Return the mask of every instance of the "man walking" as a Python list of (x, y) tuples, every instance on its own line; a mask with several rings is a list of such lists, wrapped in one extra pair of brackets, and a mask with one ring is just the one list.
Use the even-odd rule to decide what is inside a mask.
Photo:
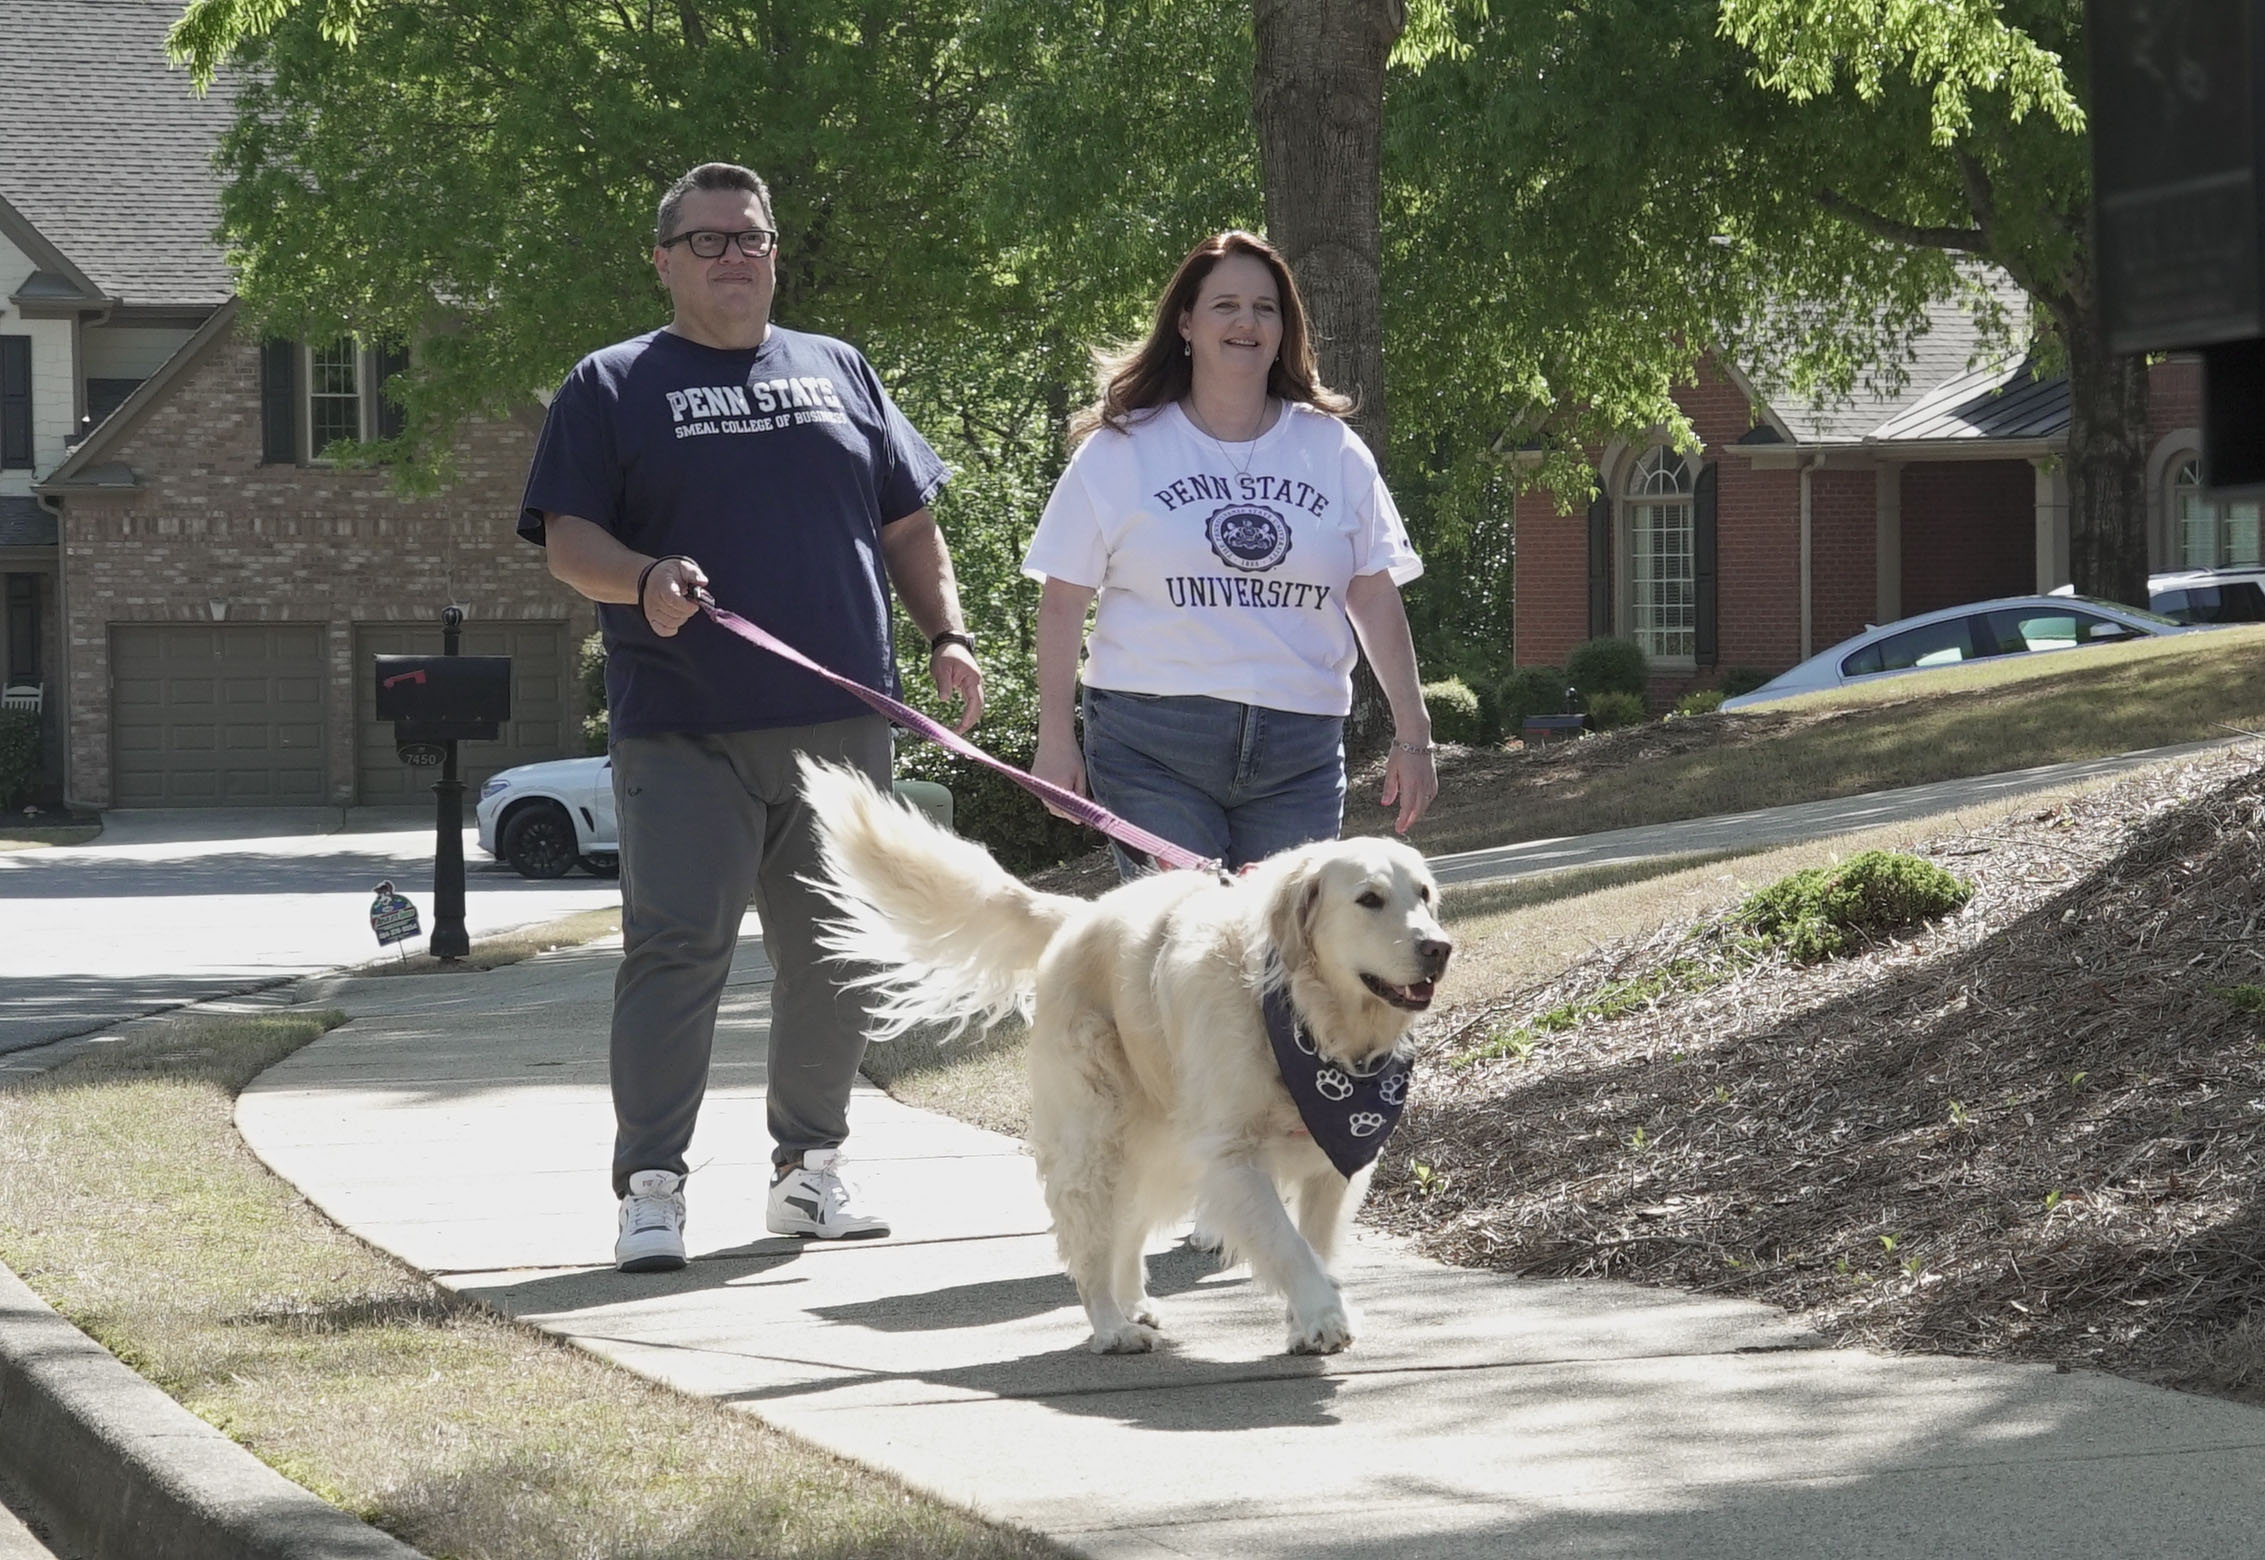
[(963, 731), (981, 716), (983, 679), (962, 619), (948, 549), (928, 509), (947, 472), (853, 347), (769, 323), (778, 243), (767, 188), (749, 169), (709, 162), (680, 177), (660, 202), (652, 262), (674, 305), (669, 326), (593, 353), (574, 368), (550, 406), (525, 494), (519, 534), (547, 548), (552, 574), (598, 604), (605, 638), (625, 950), (616, 984), (609, 1064), (617, 1121), (612, 1184), (621, 1201), (616, 1259), (623, 1272), (683, 1266), (686, 1154), (706, 1085), (717, 1007), (751, 895), (775, 972), (767, 1088), (774, 1171), (766, 1222), (770, 1232), (832, 1238), (888, 1233), (841, 1176), (849, 1094), (865, 1047), (864, 1000), (829, 974), (815, 932), (828, 907), (798, 879), (816, 865), (813, 825), (796, 787), (796, 754), (852, 764), (886, 788), (891, 770), (887, 721), (819, 679), (739, 641), (699, 615), (701, 589), (825, 665), (873, 688), (892, 688), (891, 584), (925, 637), (938, 693), (961, 702)]

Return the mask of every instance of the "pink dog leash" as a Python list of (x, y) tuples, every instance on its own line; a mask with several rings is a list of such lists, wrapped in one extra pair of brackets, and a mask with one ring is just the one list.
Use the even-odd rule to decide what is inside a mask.
[(692, 593), (709, 618), (725, 630), (825, 680), (925, 738), (1000, 773), (1062, 813), (1170, 867), (1218, 871), (1220, 863), (1199, 856), (1125, 820), (1088, 798), (1046, 781), (995, 758), (920, 711), (819, 664), (759, 626), (717, 605), (706, 590)]

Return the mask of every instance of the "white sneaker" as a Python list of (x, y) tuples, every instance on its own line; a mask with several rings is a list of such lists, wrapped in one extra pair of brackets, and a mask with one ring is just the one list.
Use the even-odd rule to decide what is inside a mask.
[(801, 1166), (791, 1168), (771, 1186), (768, 1199), (766, 1225), (770, 1233), (831, 1239), (886, 1236), (890, 1228), (886, 1220), (858, 1209), (855, 1189), (840, 1173), (845, 1161), (839, 1149), (815, 1149), (804, 1152)]
[(629, 1273), (668, 1271), (685, 1267), (687, 1259), (683, 1231), (686, 1220), (685, 1177), (665, 1170), (642, 1170), (630, 1176), (630, 1193), (621, 1199), (615, 1252), (618, 1271)]

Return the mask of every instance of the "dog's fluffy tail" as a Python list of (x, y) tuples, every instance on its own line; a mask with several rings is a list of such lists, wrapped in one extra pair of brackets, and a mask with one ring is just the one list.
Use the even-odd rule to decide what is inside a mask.
[(1001, 868), (984, 848), (938, 827), (912, 807), (882, 794), (853, 769), (801, 759), (803, 791), (817, 819), (822, 867), (814, 882), (842, 912), (822, 938), (835, 957), (874, 968), (850, 982), (876, 991), (873, 1038), (889, 1039), (922, 1025), (942, 1024), (955, 1035), (974, 1023), (991, 1024), (1022, 1008), (1039, 958), (1054, 932), (1084, 901), (1035, 891)]

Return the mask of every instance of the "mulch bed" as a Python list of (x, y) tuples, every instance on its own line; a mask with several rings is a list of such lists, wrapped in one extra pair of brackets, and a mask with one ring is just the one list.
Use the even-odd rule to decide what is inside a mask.
[[(2265, 773), (2253, 748), (2139, 776), (1918, 850), (1976, 885), (1963, 911), (1855, 956), (1805, 968), (1775, 957), (1746, 963), (1720, 923), (1603, 949), (1550, 984), (1429, 1019), (1417, 1095), (1381, 1166), (1365, 1217), (1446, 1260), (1531, 1275), (1606, 1276), (1760, 1300), (1794, 1310), (1835, 1342), (2091, 1366), (2189, 1388), (2265, 1401), (2265, 1022), (2258, 931), (2265, 914)], [(1558, 1006), (1693, 959), (1722, 977), (1620, 1016), (1541, 1037), (1525, 1057), (1451, 1065), (1449, 1058)]]

